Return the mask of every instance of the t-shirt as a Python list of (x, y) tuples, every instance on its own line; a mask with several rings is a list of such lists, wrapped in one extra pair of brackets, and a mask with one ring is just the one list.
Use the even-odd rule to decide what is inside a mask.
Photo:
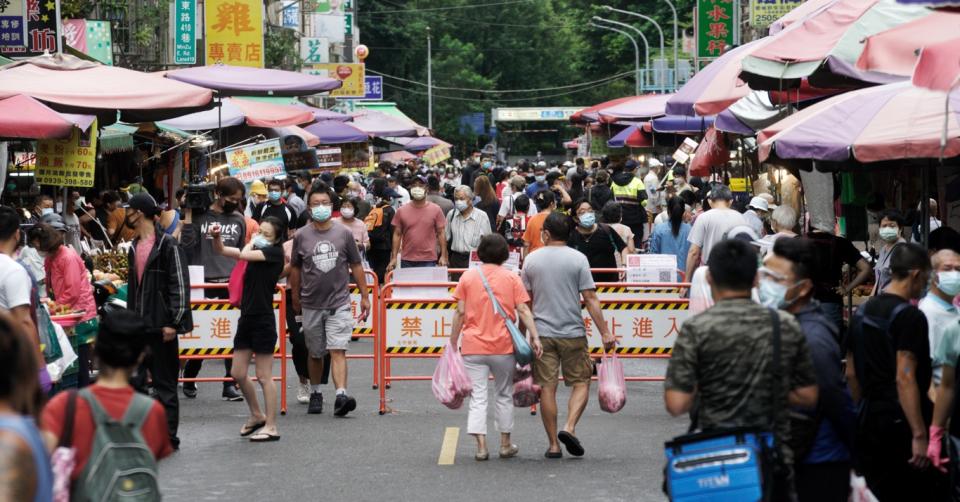
[(156, 241), (156, 237), (154, 233), (150, 233), (148, 237), (139, 239), (137, 242), (135, 255), (137, 276), (141, 285), (144, 271), (152, 249)]
[(843, 263), (853, 267), (862, 259), (860, 252), (848, 239), (825, 232), (816, 231), (808, 234), (808, 238), (813, 242), (817, 258), (817, 266), (813, 272), (814, 291), (813, 297), (823, 303), (842, 303), (842, 298), (836, 290), (841, 284)]
[[(921, 398), (921, 408), (927, 418), (932, 408), (932, 404), (929, 400), (927, 391), (930, 385), (932, 374), (927, 321), (922, 312), (914, 306), (906, 306), (890, 325), (887, 334), (878, 333), (874, 328), (864, 325), (862, 336), (856, 336), (852, 329), (847, 340), (847, 351), (854, 356), (854, 366), (857, 371), (857, 379), (864, 398), (876, 401), (899, 402), (896, 383), (896, 354), (892, 351), (904, 351), (912, 353), (916, 360), (915, 376)], [(908, 301), (901, 297), (887, 293), (881, 293), (860, 306), (865, 315), (886, 321), (895, 307)], [(863, 357), (862, 362), (856, 359)]]
[(284, 267), (284, 257), (283, 248), (279, 245), (272, 245), (258, 250), (264, 254), (265, 260), (248, 262), (246, 271), (244, 273), (243, 290), (241, 300), (241, 315), (252, 314), (273, 314), (272, 301), (279, 277)]
[[(568, 246), (584, 254), (587, 258), (591, 268), (617, 268), (617, 256), (626, 246), (619, 234), (607, 225), (597, 225), (593, 233), (586, 235), (582, 234), (576, 229), (570, 232), (570, 236), (568, 240)], [(619, 273), (613, 272), (611, 273), (594, 273), (595, 282), (617, 282), (619, 278)]]
[(590, 266), (584, 254), (565, 246), (545, 246), (532, 253), (526, 258), (522, 271), (522, 278), (524, 286), (531, 294), (533, 302), (533, 313), (539, 336), (559, 338), (576, 338), (586, 336), (584, 321), (581, 315), (581, 291), (595, 289), (595, 284), (590, 272)]
[(531, 253), (544, 245), (541, 239), (541, 233), (545, 221), (550, 212), (542, 212), (536, 214), (527, 221), (527, 226), (522, 238), (529, 245), (528, 249), (528, 253)]
[[(936, 365), (941, 366), (949, 366), (956, 369), (960, 360), (960, 322), (953, 322), (946, 327), (942, 333), (942, 337), (935, 350), (933, 360)], [(960, 437), (960, 406), (953, 406), (950, 428), (951, 435)]]
[[(704, 431), (727, 427), (748, 426), (769, 427), (775, 397), (771, 383), (773, 376), (772, 320), (768, 309), (746, 298), (720, 301), (710, 309), (685, 321), (675, 342), (665, 378), (665, 389), (697, 394), (699, 401), (699, 424)], [(787, 396), (791, 390), (817, 384), (816, 375), (805, 338), (796, 319), (792, 315), (779, 311), (781, 346), (780, 366), (783, 379), (780, 389), (779, 403), (783, 406), (777, 413), (777, 429), (782, 440), (789, 438), (789, 423), (786, 419)]]
[[(76, 449), (76, 461), (71, 478), (75, 481), (83, 471), (91, 453), (95, 427), (91, 408), (86, 401), (78, 396), (74, 416), (73, 445)], [(157, 460), (169, 456), (173, 450), (170, 442), (165, 412), (160, 403), (155, 401), (143, 424), (141, 431), (144, 441)], [(134, 391), (132, 387), (116, 388), (109, 388), (94, 384), (90, 388), (107, 414), (117, 420), (122, 419), (133, 397)], [(52, 398), (43, 410), (41, 420), (43, 430), (50, 432), (59, 438), (63, 431), (68, 397), (68, 392), (61, 392)]]
[(348, 289), (350, 273), (349, 265), (360, 264), (361, 258), (351, 231), (342, 225), (333, 223), (327, 230), (319, 230), (312, 224), (300, 229), (293, 239), (291, 262), (292, 266), (301, 268), (301, 303), (303, 307), (314, 310), (337, 309), (349, 303), (350, 299)]
[(397, 211), (392, 222), (395, 228), (399, 229), (402, 235), (402, 246), (400, 251), (403, 260), (412, 261), (434, 261), (438, 260), (437, 249), (437, 234), (445, 227), (445, 219), (440, 207), (433, 203), (427, 201), (424, 206), (418, 207), (413, 203), (403, 205)]
[[(945, 329), (949, 326), (957, 323), (960, 319), (960, 315), (952, 303), (946, 301), (935, 295), (932, 291), (919, 301), (918, 307), (927, 319), (929, 330), (928, 338), (929, 342), (931, 355), (935, 354)], [(933, 368), (933, 378), (936, 385), (940, 385), (941, 370), (940, 365), (934, 361)]]
[(4, 254), (0, 254), (0, 308), (8, 310), (25, 305), (31, 305), (31, 289), (32, 281), (26, 269), (10, 257)]
[[(459, 302), (463, 302), (466, 313), (463, 320), (461, 353), (465, 355), (500, 355), (513, 353), (512, 339), (501, 316), (495, 312), (478, 270), (474, 268), (469, 270), (462, 275), (452, 296)], [(516, 274), (501, 266), (485, 264), (481, 268), (497, 300), (508, 316), (517, 322), (516, 305), (528, 302), (530, 298), (520, 279)]]
[(298, 216), (297, 212), (287, 204), (281, 203), (276, 204), (269, 202), (265, 202), (256, 206), (252, 211), (253, 217), (258, 223), (262, 222), (263, 218), (270, 217), (274, 217), (280, 220), (282, 224), (291, 230), (297, 228)]
[(365, 222), (358, 218), (354, 218), (348, 221), (340, 217), (333, 220), (351, 230), (355, 241), (359, 243), (362, 250), (369, 246), (370, 241), (369, 236)]
[(242, 214), (235, 212), (227, 214), (209, 210), (193, 217), (193, 224), (183, 226), (182, 245), (186, 248), (192, 248), (193, 252), (189, 254), (192, 265), (204, 265), (204, 277), (206, 281), (215, 280), (222, 281), (228, 279), (233, 269), (236, 265), (236, 260), (216, 253), (213, 249), (213, 239), (207, 237), (209, 227), (215, 223), (219, 224), (221, 229), (221, 239), (225, 247), (243, 248), (247, 240), (247, 227), (245, 219)]
[[(709, 210), (702, 214), (695, 220), (688, 238), (689, 242), (701, 247), (701, 264), (707, 264), (712, 247), (722, 241), (730, 230), (737, 226), (746, 225), (746, 221), (740, 213), (732, 209), (726, 208), (718, 208)], [(691, 264), (695, 267), (700, 264)]]

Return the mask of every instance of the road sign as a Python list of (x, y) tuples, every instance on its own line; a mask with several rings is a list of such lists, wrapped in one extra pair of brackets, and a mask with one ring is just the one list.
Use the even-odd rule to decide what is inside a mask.
[(196, 35), (195, 31), (196, 23), (196, 0), (175, 0), (175, 8), (174, 15), (170, 22), (174, 25), (174, 64), (192, 65), (196, 63)]

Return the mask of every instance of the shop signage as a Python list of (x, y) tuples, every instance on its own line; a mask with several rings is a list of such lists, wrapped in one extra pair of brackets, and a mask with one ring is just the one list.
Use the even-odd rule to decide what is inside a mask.
[(11, 46), (18, 47), (23, 45), (27, 38), (27, 24), (26, 20), (27, 6), (27, 0), (8, 0), (6, 1), (0, 1), (0, 46)]
[(383, 100), (383, 77), (379, 76), (365, 76), (364, 81), (364, 95), (362, 99), (367, 100)]
[(292, 172), (318, 169), (319, 165), (316, 151), (313, 147), (303, 151), (287, 152), (283, 154), (283, 161), (288, 172)]
[(737, 28), (734, 22), (736, 15), (737, 3), (733, 0), (697, 0), (697, 58), (716, 58), (723, 54), (726, 50), (734, 45), (735, 39), (734, 33)]
[(343, 82), (343, 86), (330, 92), (330, 97), (345, 98), (362, 98), (365, 94), (365, 65), (362, 63), (326, 63), (324, 64), (315, 64), (303, 70), (306, 73), (337, 79)]
[(585, 107), (551, 107), (549, 108), (500, 108), (494, 109), (494, 120), (498, 122), (515, 121), (558, 121), (567, 122), (572, 115)]
[(225, 64), (239, 66), (264, 67), (264, 36), (263, 3), (258, 0), (206, 0), (204, 6), (206, 65)]
[(327, 63), (329, 60), (330, 45), (328, 39), (323, 37), (305, 37), (300, 39), (300, 54), (303, 65), (311, 65)]
[(341, 167), (342, 163), (342, 150), (338, 147), (334, 147), (330, 148), (316, 149), (316, 155), (318, 159), (318, 168), (336, 169)]
[(450, 151), (448, 146), (440, 144), (427, 150), (423, 153), (422, 158), (428, 165), (433, 166), (450, 158)]
[(282, 23), (283, 27), (300, 31), (300, 21), (301, 17), (300, 10), (300, 2), (293, 1), (283, 7), (282, 14)]
[(766, 28), (771, 24), (785, 15), (801, 4), (803, 0), (750, 0), (750, 24), (755, 27), (760, 28)]
[(93, 187), (97, 146), (97, 123), (95, 119), (86, 132), (81, 132), (79, 128), (74, 127), (70, 137), (66, 139), (42, 139), (37, 141), (36, 168), (36, 179), (39, 184), (86, 188)]
[(729, 178), (729, 185), (732, 192), (747, 192), (747, 178)]
[(238, 147), (226, 150), (227, 163), (230, 175), (245, 183), (251, 182), (258, 179), (271, 178), (285, 175), (286, 172), (279, 139), (272, 139), (260, 143)]
[(174, 27), (174, 64), (192, 65), (196, 63), (196, 0), (174, 0), (175, 8), (174, 15), (171, 21)]
[[(60, 4), (59, 0), (26, 0), (26, 38), (17, 44), (10, 43), (10, 45), (0, 44), (0, 54), (13, 58), (27, 58), (43, 55), (45, 51), (52, 53), (61, 51), (61, 41), (59, 8)], [(14, 29), (8, 22), (9, 30)], [(15, 4), (17, 0), (12, 0)]]
[(110, 22), (106, 21), (75, 19), (63, 19), (62, 24), (63, 32), (67, 45), (107, 65), (112, 65), (113, 54)]

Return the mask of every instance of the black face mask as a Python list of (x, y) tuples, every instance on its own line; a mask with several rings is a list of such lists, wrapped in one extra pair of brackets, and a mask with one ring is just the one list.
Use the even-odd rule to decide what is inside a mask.
[(238, 203), (225, 200), (222, 203), (222, 208), (224, 213), (233, 213), (238, 209), (239, 205)]
[(129, 218), (125, 218), (124, 223), (125, 226), (130, 229), (134, 229), (136, 228), (138, 223), (139, 223), (139, 219), (138, 218), (135, 222)]

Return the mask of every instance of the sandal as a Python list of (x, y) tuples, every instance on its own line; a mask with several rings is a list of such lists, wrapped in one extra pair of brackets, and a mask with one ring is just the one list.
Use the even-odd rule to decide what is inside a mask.
[(516, 445), (511, 444), (507, 446), (501, 446), (499, 453), (499, 457), (502, 459), (512, 458), (518, 455), (519, 449), (520, 448)]
[(553, 452), (548, 449), (543, 456), (548, 459), (560, 459), (564, 456), (562, 451)]
[(258, 430), (266, 425), (266, 421), (262, 421), (251, 425), (244, 425), (240, 432), (240, 437), (245, 437), (249, 436)]
[(574, 435), (566, 431), (561, 431), (558, 435), (558, 440), (563, 443), (567, 450), (571, 455), (579, 457), (584, 455), (585, 451), (580, 442)]
[(250, 442), (270, 442), (279, 441), (281, 435), (266, 433), (259, 433), (252, 436), (251, 435)]
[(489, 454), (488, 450), (484, 449), (482, 450), (478, 450), (476, 454), (475, 455), (475, 460), (480, 461), (485, 461), (489, 459)]

